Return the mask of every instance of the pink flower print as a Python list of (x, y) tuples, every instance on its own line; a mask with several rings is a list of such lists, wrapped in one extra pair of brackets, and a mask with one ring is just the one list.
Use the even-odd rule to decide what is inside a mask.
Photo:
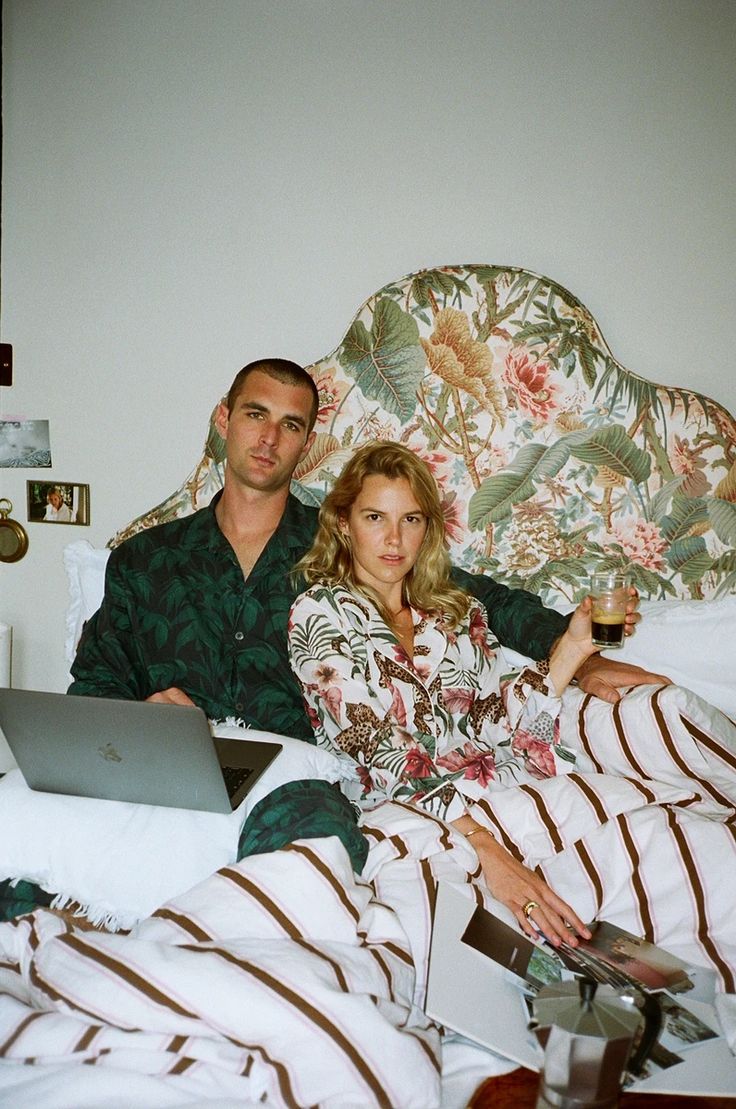
[(340, 717), (340, 709), (342, 702), (342, 691), (336, 686), (332, 686), (323, 692), (323, 699), (331, 715), (335, 721), (339, 721)]
[(527, 769), (533, 777), (540, 780), (555, 776), (556, 770), (551, 745), (526, 731), (518, 729), (512, 739), (512, 749), (515, 753), (524, 757)]
[(473, 645), (480, 648), (485, 658), (493, 658), (495, 653), (489, 642), (488, 634), (489, 630), (485, 617), (480, 609), (474, 608), (471, 614), (469, 628), (469, 633), (471, 641)]
[(308, 719), (313, 731), (317, 732), (321, 727), (321, 722), (318, 714), (314, 708), (305, 700), (304, 705)]
[(366, 794), (370, 793), (374, 788), (374, 784), (370, 774), (369, 768), (362, 765), (357, 765), (357, 775), (363, 789), (363, 793)]
[(389, 715), (393, 718), (400, 727), (405, 727), (407, 720), (406, 707), (399, 691), (396, 686), (391, 684), (392, 696), (392, 703)]
[(697, 497), (704, 495), (709, 489), (709, 483), (704, 473), (706, 462), (702, 455), (706, 447), (693, 448), (687, 440), (675, 435), (674, 440), (674, 446), (670, 452), (672, 467), (675, 474), (684, 476), (684, 480), (679, 490), (684, 496)]
[(418, 450), (417, 452), (430, 470), (435, 480), (438, 480), (443, 470), (447, 467), (448, 459), (447, 455), (437, 451), (432, 451)]
[(464, 525), (464, 507), (459, 501), (455, 491), (442, 494), (441, 503), (445, 532), (448, 541), (458, 543), (464, 539), (466, 529)]
[(429, 662), (425, 660), (417, 660), (413, 662), (412, 668), (419, 679), (426, 682), (430, 674), (431, 670)]
[(610, 534), (610, 540), (620, 545), (624, 554), (632, 562), (652, 571), (662, 570), (665, 566), (663, 555), (667, 547), (667, 542), (661, 533), (658, 524), (652, 521), (639, 520), (615, 523)]
[(551, 368), (548, 363), (535, 360), (526, 348), (518, 347), (513, 349), (507, 354), (502, 379), (515, 397), (520, 407), (541, 422), (547, 421), (552, 411), (559, 406), (558, 394), (560, 388), (550, 381)]
[(471, 742), (465, 742), (462, 755), (458, 749), (436, 759), (438, 766), (454, 771), (464, 770), (464, 778), (468, 780), (477, 780), (481, 787), (485, 787), (495, 777), (495, 759), (492, 752), (479, 750)]
[(453, 713), (468, 714), (476, 696), (476, 691), (468, 688), (447, 688), (441, 691), (442, 702), (449, 712)]
[(408, 778), (424, 778), (432, 776), (435, 771), (431, 760), (427, 752), (416, 745), (408, 751), (405, 758), (405, 773)]
[(347, 383), (335, 381), (335, 369), (331, 368), (322, 372), (314, 381), (319, 395), (319, 407), (317, 417), (317, 424), (326, 424), (336, 412), (348, 389)]

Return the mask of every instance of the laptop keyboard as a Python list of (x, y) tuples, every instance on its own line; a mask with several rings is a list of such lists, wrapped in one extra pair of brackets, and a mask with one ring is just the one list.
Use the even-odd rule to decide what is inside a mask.
[(252, 768), (223, 766), (221, 768), (227, 791), (229, 796), (232, 797), (244, 782), (245, 782), (252, 772)]

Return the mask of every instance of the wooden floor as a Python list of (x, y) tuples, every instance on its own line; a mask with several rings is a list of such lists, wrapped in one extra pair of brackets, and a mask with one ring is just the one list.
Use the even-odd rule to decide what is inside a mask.
[[(513, 1072), (488, 1079), (481, 1085), (471, 1101), (468, 1109), (534, 1109), (538, 1090), (539, 1074), (520, 1067)], [(620, 1100), (620, 1109), (665, 1109), (666, 1105), (676, 1109), (736, 1109), (736, 1097), (697, 1097), (690, 1095), (676, 1096), (659, 1094), (623, 1093)]]

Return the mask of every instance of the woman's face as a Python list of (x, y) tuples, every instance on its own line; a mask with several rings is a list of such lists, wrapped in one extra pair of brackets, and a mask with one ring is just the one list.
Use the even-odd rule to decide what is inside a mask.
[(48, 495), (48, 501), (57, 512), (61, 505), (62, 501), (61, 495), (56, 491), (51, 491)]
[(342, 531), (350, 538), (355, 578), (359, 583), (371, 586), (389, 606), (400, 594), (400, 584), (415, 564), (427, 531), (427, 518), (422, 512), (407, 480), (403, 478), (391, 479), (376, 474), (366, 478), (360, 493), (351, 507), (347, 516), (340, 524)]

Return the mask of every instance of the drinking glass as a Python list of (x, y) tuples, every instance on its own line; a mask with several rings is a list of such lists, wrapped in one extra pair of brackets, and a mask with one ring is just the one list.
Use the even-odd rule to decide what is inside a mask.
[(599, 571), (592, 574), (590, 591), (593, 600), (592, 611), (592, 642), (601, 648), (614, 649), (622, 647), (624, 642), (624, 625), (631, 581), (630, 574), (618, 571)]

